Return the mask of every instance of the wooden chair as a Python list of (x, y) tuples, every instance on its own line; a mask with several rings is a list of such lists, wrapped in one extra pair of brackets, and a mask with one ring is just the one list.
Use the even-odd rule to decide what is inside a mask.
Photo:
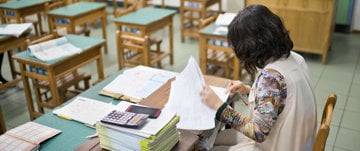
[[(61, 76), (56, 79), (56, 82), (60, 98), (59, 100), (52, 100), (51, 95), (49, 84), (49, 83), (50, 82), (39, 79), (32, 79), (33, 86), (34, 88), (34, 92), (36, 96), (38, 107), (40, 112), (44, 112), (43, 109), (44, 107), (49, 108), (53, 108), (61, 104), (70, 99), (76, 95), (82, 92), (90, 87), (90, 83), (91, 75), (88, 74), (84, 72), (81, 72), (77, 70), (71, 72)], [(58, 37), (57, 32), (53, 32), (52, 34), (44, 36), (42, 38), (29, 42), (30, 45), (34, 44), (39, 43), (56, 38)], [(30, 66), (33, 70), (34, 74), (46, 74), (46, 71), (41, 71), (41, 69), (37, 67), (33, 66)], [(83, 82), (83, 86), (80, 86), (81, 82)]]
[(151, 66), (156, 64), (160, 69), (161, 67), (161, 60), (167, 56), (167, 54), (161, 51), (160, 50), (160, 45), (161, 41), (157, 43), (157, 48), (152, 50), (150, 46), (154, 43), (150, 41), (156, 41), (154, 40), (150, 40), (150, 39), (147, 35), (145, 38), (136, 36), (133, 36), (122, 33), (121, 34), (117, 32), (118, 37), (120, 37), (116, 40), (118, 41), (118, 48), (122, 49), (119, 53), (119, 56), (122, 57), (121, 62), (119, 66), (121, 68), (127, 66), (134, 67), (132, 66), (140, 65)]
[(218, 4), (218, 8), (217, 13), (221, 13), (222, 9), (221, 8), (221, 4), (222, 6), (221, 0), (181, 0), (180, 3), (180, 22), (181, 38), (181, 42), (185, 42), (184, 41), (185, 36), (193, 37), (194, 38), (198, 38), (199, 35), (198, 32), (201, 29), (199, 23), (200, 19), (205, 19), (210, 16), (215, 12), (208, 9), (215, 4)]
[[(162, 38), (148, 37), (144, 38), (139, 36), (136, 32), (136, 29), (132, 29), (131, 27), (121, 32), (117, 32), (117, 42), (118, 48), (124, 50), (120, 52), (119, 56), (123, 58), (123, 62), (119, 65), (119, 69), (125, 66), (146, 65), (148, 66), (156, 63), (159, 68), (161, 68), (161, 61), (166, 55), (162, 52), (160, 47), (162, 42)], [(131, 6), (122, 10), (116, 9), (115, 13), (115, 17), (119, 17), (135, 11), (139, 8), (141, 8), (137, 2), (133, 2)], [(152, 46), (155, 46), (155, 49), (152, 49)]]
[(321, 123), (318, 130), (313, 147), (313, 151), (324, 151), (325, 149), (326, 142), (330, 131), (330, 125), (334, 108), (336, 103), (337, 97), (335, 94), (329, 94), (324, 108), (323, 111), (321, 122)]
[[(66, 4), (64, 0), (55, 0), (50, 2), (46, 4), (45, 5), (45, 12), (51, 11), (51, 10), (65, 6)], [(84, 34), (86, 36), (90, 36), (90, 28), (89, 30), (86, 24), (83, 24), (83, 25), (75, 27), (75, 34), (79, 35)], [(59, 36), (63, 36), (68, 34), (68, 29), (64, 27), (59, 28), (55, 29), (57, 33)], [(54, 30), (53, 28), (52, 30)]]
[[(213, 40), (208, 40), (210, 41), (208, 45), (207, 54), (207, 74), (218, 75), (223, 75), (227, 78), (231, 78), (231, 73), (234, 69), (233, 70), (234, 64), (233, 66), (234, 59), (236, 59), (235, 55), (227, 41), (220, 40), (216, 39), (211, 39)], [(199, 24), (200, 29), (201, 29), (212, 23), (214, 23), (218, 16), (218, 15), (219, 14), (215, 13), (210, 16), (206, 18), (202, 19), (200, 19)]]

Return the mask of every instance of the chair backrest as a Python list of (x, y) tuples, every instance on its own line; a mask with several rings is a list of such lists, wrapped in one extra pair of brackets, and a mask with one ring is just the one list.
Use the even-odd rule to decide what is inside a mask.
[(136, 11), (138, 8), (137, 4), (138, 5), (135, 1), (135, 3), (129, 7), (125, 8), (122, 10), (120, 10), (116, 8), (114, 10), (114, 14), (115, 18), (119, 17), (132, 12)]
[(321, 123), (318, 130), (313, 147), (313, 151), (324, 151), (326, 143), (330, 130), (330, 125), (334, 108), (336, 103), (337, 97), (335, 94), (329, 94), (326, 101), (325, 107), (324, 107), (322, 116)]

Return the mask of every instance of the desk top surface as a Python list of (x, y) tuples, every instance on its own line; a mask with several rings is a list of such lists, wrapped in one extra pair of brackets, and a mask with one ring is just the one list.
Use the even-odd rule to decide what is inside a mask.
[(48, 12), (49, 15), (59, 15), (63, 16), (72, 17), (82, 14), (87, 13), (94, 10), (101, 8), (105, 8), (106, 6), (107, 5), (103, 3), (91, 2), (78, 2), (64, 7), (58, 8)]
[(216, 25), (213, 23), (205, 27), (201, 30), (198, 32), (201, 34), (203, 34), (215, 36), (225, 37), (225, 38), (227, 37), (227, 33), (217, 33), (215, 32), (216, 28), (221, 27), (227, 27), (225, 26)]
[[(106, 41), (103, 39), (99, 38), (87, 37), (79, 35), (72, 35), (70, 34), (65, 36), (70, 43), (79, 48), (82, 50), (86, 50), (91, 48), (97, 45), (103, 44)], [(65, 59), (67, 57), (52, 60), (50, 61), (43, 61), (33, 56), (30, 56), (27, 51), (23, 51), (14, 55), (18, 58), (36, 61), (40, 62), (44, 62), (48, 64), (53, 64)], [(70, 57), (72, 56), (67, 56)]]
[[(33, 121), (63, 131), (60, 134), (50, 139), (42, 144), (40, 150), (44, 151), (49, 150), (53, 151), (56, 150), (74, 150), (87, 140), (86, 136), (94, 134), (96, 130), (87, 126), (82, 123), (75, 121), (66, 120), (58, 117), (51, 112), (49, 112)], [(113, 104), (117, 104), (120, 102), (117, 100), (112, 99), (114, 98), (103, 96), (98, 94), (99, 91), (119, 75), (122, 71), (117, 72), (117, 73), (101, 82), (82, 93), (78, 96), (81, 96), (89, 98), (94, 99), (108, 103), (112, 102)], [(68, 103), (72, 101), (71, 99), (64, 104), (58, 107), (61, 107)]]
[(168, 9), (164, 9), (147, 7), (145, 8), (143, 8), (131, 13), (125, 15), (114, 19), (113, 21), (116, 23), (127, 23), (141, 25), (148, 25), (163, 18), (168, 17), (175, 14), (177, 12), (174, 10)]
[[(41, 146), (40, 150), (44, 151), (51, 150), (74, 150), (87, 140), (86, 136), (94, 134), (96, 130), (85, 125), (79, 122), (75, 121), (66, 120), (58, 117), (51, 112), (49, 112), (38, 118), (34, 120), (35, 122), (57, 129), (62, 131), (62, 133), (44, 142)], [(108, 78), (80, 94), (78, 95), (92, 99), (98, 100), (103, 102), (110, 103), (110, 102), (115, 105), (121, 102), (110, 97), (99, 95), (98, 92), (103, 89), (106, 85), (116, 78), (120, 74), (125, 70), (120, 70)], [(205, 76), (206, 81), (210, 81), (212, 85), (224, 85), (224, 80), (227, 81), (226, 79), (210, 76)], [(60, 108), (73, 100), (70, 100), (60, 106)]]
[(49, 0), (17, 0), (19, 1), (15, 1), (6, 3), (0, 5), (0, 8), (17, 9), (21, 9), (22, 8), (31, 6), (45, 3), (51, 1)]

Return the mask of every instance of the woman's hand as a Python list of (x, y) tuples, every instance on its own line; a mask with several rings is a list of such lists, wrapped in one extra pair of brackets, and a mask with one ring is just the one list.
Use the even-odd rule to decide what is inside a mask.
[(239, 81), (231, 81), (228, 86), (227, 91), (228, 92), (233, 93), (248, 94), (250, 92), (251, 88), (249, 85), (245, 85), (243, 82)]
[(204, 88), (203, 89), (200, 93), (201, 98), (202, 96), (202, 102), (211, 108), (215, 110), (219, 110), (218, 109), (223, 103), (213, 90), (207, 85), (206, 85), (202, 87)]

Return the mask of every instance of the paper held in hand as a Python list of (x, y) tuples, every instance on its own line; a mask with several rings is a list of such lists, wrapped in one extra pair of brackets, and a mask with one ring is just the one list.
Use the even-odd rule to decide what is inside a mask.
[(27, 51), (30, 55), (34, 56), (39, 59), (43, 61), (48, 61), (56, 59), (67, 56), (70, 56), (81, 52), (82, 50), (69, 42), (66, 37), (62, 37), (60, 38), (54, 39), (52, 40), (37, 44), (29, 46), (27, 50)]
[[(193, 57), (191, 57), (188, 62), (187, 66), (185, 68), (180, 74), (176, 76), (176, 80), (172, 81), (171, 86), (170, 92), (169, 99), (167, 103), (164, 108), (175, 112), (180, 116), (180, 120), (178, 124), (177, 123), (177, 128), (182, 129), (201, 130), (205, 130), (210, 129), (215, 127), (215, 117), (216, 111), (210, 108), (201, 101), (200, 91), (202, 91), (205, 81), (202, 74), (200, 69), (197, 63)], [(225, 93), (226, 89), (225, 88), (210, 86), (213, 90), (219, 97), (222, 101), (226, 101), (230, 93)]]

